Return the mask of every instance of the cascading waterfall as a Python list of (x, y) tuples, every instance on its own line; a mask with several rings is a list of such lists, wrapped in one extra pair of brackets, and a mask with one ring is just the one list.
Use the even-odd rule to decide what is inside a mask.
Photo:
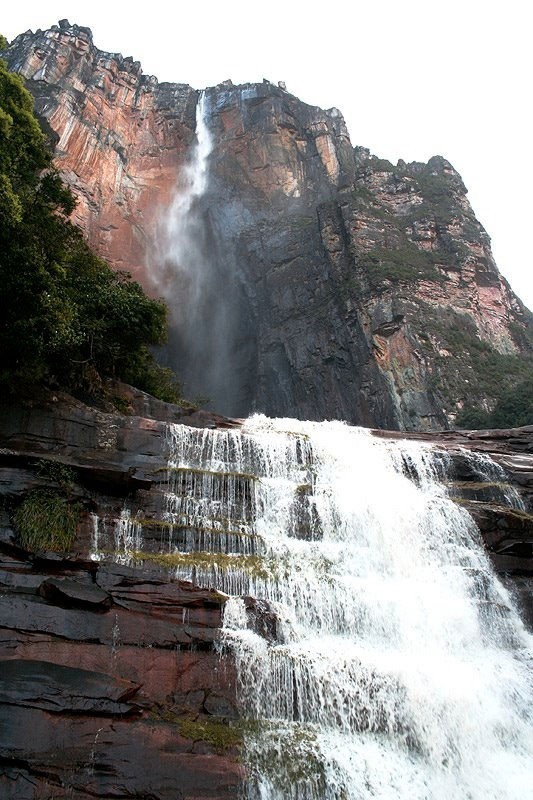
[[(451, 500), (446, 485), (449, 458), (428, 445), (410, 441), (388, 441), (340, 423), (313, 423), (255, 417), (246, 421), (242, 430), (217, 431), (168, 426), (169, 463), (165, 499), (165, 522), (170, 531), (165, 548), (180, 577), (228, 592), (222, 646), (236, 661), (245, 734), (245, 757), (250, 777), (245, 793), (247, 800), (520, 800), (533, 797), (533, 700), (527, 662), (530, 641), (507, 592), (494, 575), (475, 524), (467, 512)], [(488, 474), (487, 458), (480, 460), (480, 474)]]
[(206, 190), (208, 174), (208, 159), (212, 149), (212, 139), (205, 119), (206, 109), (206, 92), (200, 92), (196, 112), (196, 143), (192, 152), (191, 158), (184, 171), (184, 184), (176, 193), (165, 220), (166, 245), (169, 249), (178, 266), (187, 265), (190, 261), (203, 260), (198, 251), (198, 233), (195, 229), (192, 213), (194, 205)]
[[(420, 443), (379, 441), (366, 432), (339, 424), (272, 421), (260, 417), (247, 421), (243, 432), (174, 432), (171, 456), (174, 470), (195, 467), (203, 480), (198, 511), (210, 528), (238, 531), (224, 562), (196, 566), (194, 576), (198, 582), (217, 586), (233, 594), (226, 611), (225, 644), (233, 650), (237, 662), (243, 711), (251, 723), (246, 745), (251, 775), (248, 797), (269, 799), (443, 798), (524, 798), (531, 790), (531, 698), (523, 655), (529, 641), (504, 589), (495, 579), (470, 515), (451, 501), (438, 477), (445, 477), (445, 459)], [(278, 618), (276, 642), (269, 642), (251, 629), (242, 596), (246, 594), (268, 601)], [(252, 498), (244, 503), (239, 482), (245, 483)], [(225, 473), (228, 491), (220, 493), (220, 472)], [(219, 495), (211, 493), (206, 481), (216, 484)], [(179, 503), (170, 513), (181, 513), (185, 507)], [(242, 516), (246, 506), (254, 519)], [(191, 566), (181, 566), (184, 578)]]

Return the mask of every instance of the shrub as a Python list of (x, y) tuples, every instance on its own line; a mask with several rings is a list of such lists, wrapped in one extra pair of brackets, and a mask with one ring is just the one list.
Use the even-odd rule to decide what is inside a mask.
[(372, 287), (377, 289), (384, 281), (399, 282), (411, 282), (424, 279), (440, 281), (444, 279), (443, 275), (435, 268), (431, 255), (425, 252), (412, 243), (408, 243), (395, 247), (376, 247), (361, 257), (360, 262)]

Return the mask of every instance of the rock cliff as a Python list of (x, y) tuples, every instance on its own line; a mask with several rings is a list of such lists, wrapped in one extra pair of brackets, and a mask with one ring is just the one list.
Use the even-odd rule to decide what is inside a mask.
[(172, 335), (167, 355), (190, 392), (208, 395), (217, 410), (242, 416), (252, 410), (311, 419), (342, 418), (357, 424), (407, 430), (446, 428), (467, 404), (491, 411), (501, 393), (533, 375), (531, 316), (499, 273), (491, 254), (489, 237), (474, 216), (460, 176), (444, 158), (434, 157), (429, 162), (392, 165), (351, 144), (341, 112), (308, 106), (282, 88), (267, 82), (235, 86), (229, 80), (206, 91), (205, 122), (212, 138), (206, 191), (196, 200), (194, 234), (206, 272), (201, 300), (193, 296), (190, 274), (172, 264), (172, 251), (162, 246), (173, 196), (185, 187), (194, 146), (198, 92), (183, 84), (165, 84), (143, 74), (137, 61), (97, 50), (89, 30), (64, 21), (47, 31), (28, 32), (16, 38), (7, 52), (10, 66), (24, 76), (35, 98), (36, 109), (55, 142), (56, 163), (79, 198), (75, 216), (96, 249), (116, 267), (128, 269), (148, 287), (163, 292), (177, 318), (186, 318), (192, 306), (201, 311), (190, 317), (188, 336)]

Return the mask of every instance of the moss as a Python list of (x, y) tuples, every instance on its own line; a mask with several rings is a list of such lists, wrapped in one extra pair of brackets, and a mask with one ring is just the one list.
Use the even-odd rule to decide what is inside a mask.
[(75, 480), (76, 474), (74, 470), (69, 466), (57, 461), (53, 461), (46, 459), (39, 459), (36, 463), (38, 476), (54, 482), (64, 489), (70, 489)]
[(36, 490), (29, 493), (17, 510), (14, 516), (14, 523), (22, 546), (31, 551), (48, 550), (64, 552), (70, 549), (75, 538), (79, 512), (78, 504), (69, 502), (65, 497), (55, 492), (43, 490)]
[(353, 201), (357, 203), (361, 202), (365, 203), (369, 203), (373, 204), (376, 203), (376, 198), (370, 190), (365, 186), (360, 185), (354, 187), (351, 192), (351, 196)]
[(196, 741), (205, 741), (211, 744), (219, 751), (238, 746), (242, 744), (242, 734), (237, 730), (229, 725), (218, 720), (206, 719), (201, 721), (183, 718), (177, 722), (178, 728), (181, 736)]
[[(254, 766), (264, 773), (271, 775), (275, 783), (288, 792), (296, 784), (313, 780), (321, 784), (324, 778), (324, 765), (317, 744), (316, 734), (312, 727), (305, 727), (299, 723), (283, 724), (272, 721), (257, 721), (243, 722), (243, 731), (247, 732), (246, 738), (251, 740), (251, 746), (247, 746), (247, 754)], [(256, 751), (253, 746), (253, 740), (260, 740), (261, 744)]]
[(241, 746), (243, 741), (242, 733), (237, 723), (231, 723), (209, 717), (195, 718), (177, 714), (169, 710), (151, 712), (152, 719), (176, 726), (180, 735), (195, 742), (200, 741), (209, 743), (220, 753), (232, 748)]
[(134, 551), (129, 554), (133, 561), (148, 561), (169, 569), (188, 566), (204, 569), (216, 568), (223, 571), (230, 569), (241, 570), (257, 578), (267, 578), (270, 574), (265, 565), (264, 559), (255, 555), (230, 555), (222, 553), (199, 552), (187, 553), (178, 552), (172, 553), (149, 553)]
[(439, 222), (443, 224), (449, 224), (458, 214), (458, 209), (453, 197), (452, 190), (450, 183), (445, 176), (432, 174), (429, 172), (424, 172), (416, 176), (416, 179), (420, 193), (424, 199), (424, 203), (413, 210), (414, 215), (428, 216), (430, 215), (436, 217)]
[(167, 467), (159, 468), (152, 473), (153, 474), (173, 472), (173, 473), (186, 474), (215, 477), (222, 479), (231, 478), (238, 480), (257, 481), (258, 477), (251, 473), (227, 472), (221, 472), (189, 467), (177, 466), (179, 467)]
[(531, 351), (533, 351), (533, 315), (527, 313), (526, 319), (521, 322), (514, 321), (509, 324), (509, 330), (513, 339), (519, 348)]
[[(459, 403), (464, 405), (456, 420), (458, 426), (468, 428), (505, 427), (501, 422), (497, 426), (487, 408), (498, 407), (526, 411), (531, 393), (527, 383), (533, 379), (533, 362), (522, 355), (500, 353), (480, 337), (473, 319), (468, 314), (459, 312), (452, 308), (438, 307), (419, 301), (417, 314), (409, 321), (416, 334), (420, 348), (432, 370), (431, 389), (438, 392), (448, 410), (456, 410)], [(505, 398), (509, 398), (509, 404), (503, 402)]]
[(139, 518), (135, 518), (134, 522), (144, 528), (151, 528), (171, 530), (178, 527), (178, 526), (171, 522), (166, 520), (157, 519)]
[(112, 404), (119, 413), (125, 415), (131, 415), (132, 409), (130, 404), (127, 398), (117, 395), (112, 395), (110, 399)]
[[(239, 537), (251, 537), (255, 535), (246, 531), (232, 529), (224, 526), (230, 521), (227, 517), (209, 517), (210, 521), (215, 522), (220, 522), (222, 527), (211, 527), (204, 525), (200, 525), (189, 523), (176, 523), (166, 520), (142, 518), (135, 518), (134, 522), (138, 524), (143, 528), (171, 531), (192, 530), (197, 530), (212, 534), (232, 535)], [(248, 524), (243, 519), (242, 525)]]
[(391, 162), (386, 159), (375, 157), (377, 156), (373, 156), (364, 164), (369, 166), (375, 171), (379, 171), (396, 173), (397, 169)]
[(444, 281), (445, 277), (435, 266), (433, 255), (420, 249), (412, 243), (407, 242), (397, 247), (375, 247), (360, 258), (359, 263), (364, 270), (371, 286), (377, 289), (384, 281), (397, 282), (410, 282), (422, 280)]

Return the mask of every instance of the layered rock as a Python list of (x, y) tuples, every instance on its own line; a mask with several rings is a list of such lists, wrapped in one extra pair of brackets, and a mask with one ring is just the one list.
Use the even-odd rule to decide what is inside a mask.
[[(499, 273), (491, 255), (489, 238), (474, 216), (460, 177), (445, 159), (436, 156), (426, 164), (389, 163), (371, 156), (364, 148), (352, 146), (340, 111), (316, 109), (268, 82), (235, 86), (229, 81), (206, 91), (206, 123), (213, 139), (207, 190), (194, 210), (211, 292), (188, 338), (201, 340), (194, 357), (177, 336), (168, 355), (190, 392), (210, 396), (215, 408), (241, 416), (252, 410), (311, 419), (338, 418), (365, 425), (411, 430), (445, 428), (468, 403), (492, 410), (501, 392), (532, 376), (531, 317)], [(159, 84), (155, 78), (143, 76), (137, 62), (96, 50), (89, 30), (64, 22), (48, 31), (20, 35), (9, 48), (9, 64), (26, 78), (38, 112), (56, 137), (56, 162), (80, 200), (74, 218), (84, 227), (93, 245), (117, 267), (127, 267), (151, 289), (156, 282), (177, 314), (185, 315), (194, 300), (185, 274), (172, 268), (172, 252), (161, 245), (170, 198), (188, 183), (185, 165), (192, 160), (197, 92), (182, 84)], [(198, 361), (216, 365), (212, 376), (198, 368)], [(214, 311), (224, 326), (213, 325)]]
[[(238, 759), (239, 731), (230, 725), (236, 714), (234, 666), (213, 649), (220, 632), (225, 595), (176, 580), (155, 566), (136, 569), (116, 563), (112, 554), (97, 562), (92, 557), (99, 518), (114, 540), (128, 499), (143, 496), (146, 509), (155, 473), (164, 467), (165, 422), (97, 411), (65, 397), (50, 396), (41, 408), (3, 409), (1, 441), (0, 583), (2, 591), (0, 621), (0, 793), (3, 798), (77, 797), (218, 798), (239, 796), (243, 775)], [(23, 547), (12, 526), (14, 508), (37, 491), (65, 495), (78, 516), (77, 535), (70, 552), (30, 552)], [(184, 417), (194, 424), (196, 414), (155, 402), (151, 408), (148, 397), (132, 390), (130, 400), (164, 416)], [(213, 425), (222, 418), (198, 416), (195, 424)]]

